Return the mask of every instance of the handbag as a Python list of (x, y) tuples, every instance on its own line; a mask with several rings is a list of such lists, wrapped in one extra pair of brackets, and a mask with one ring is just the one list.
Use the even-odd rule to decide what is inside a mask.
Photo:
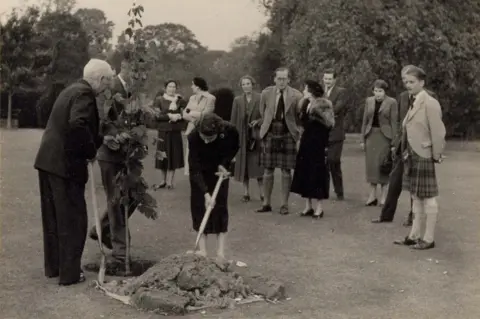
[(391, 172), (393, 168), (393, 159), (391, 150), (390, 149), (384, 158), (380, 166), (380, 172), (385, 175), (389, 175)]
[(255, 132), (253, 127), (248, 127), (247, 132), (247, 151), (251, 151), (250, 152), (255, 150), (257, 145), (257, 140), (255, 134)]

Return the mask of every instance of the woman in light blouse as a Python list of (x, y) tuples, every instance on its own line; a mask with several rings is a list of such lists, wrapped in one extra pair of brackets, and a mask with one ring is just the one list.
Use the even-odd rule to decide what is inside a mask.
[(215, 108), (215, 102), (216, 98), (208, 92), (208, 85), (205, 79), (199, 77), (195, 77), (192, 81), (192, 85), (191, 87), (194, 94), (190, 98), (188, 103), (183, 113), (183, 119), (189, 122), (188, 123), (185, 133), (187, 137), (186, 142), (186, 149), (185, 153), (186, 157), (185, 166), (185, 175), (189, 175), (188, 154), (189, 150), (188, 145), (188, 135), (191, 133), (202, 116), (209, 113), (213, 113)]

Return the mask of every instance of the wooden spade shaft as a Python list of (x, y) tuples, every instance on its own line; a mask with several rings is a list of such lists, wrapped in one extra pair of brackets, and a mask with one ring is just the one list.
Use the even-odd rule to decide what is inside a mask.
[(101, 255), (101, 259), (98, 276), (98, 284), (101, 285), (104, 283), (106, 267), (105, 263), (106, 261), (106, 257), (105, 253), (103, 249), (102, 238), (102, 231), (99, 213), (98, 210), (98, 205), (96, 193), (96, 187), (93, 168), (93, 163), (89, 162), (88, 166), (90, 185), (91, 191), (92, 205), (93, 211), (94, 209), (95, 224)]
[(194, 250), (195, 251), (197, 250), (200, 239), (205, 230), (208, 220), (214, 207), (214, 204), (220, 188), (222, 183), (226, 178), (227, 180), (229, 176), (228, 172), (221, 171), (215, 175), (219, 176), (218, 177), (217, 183), (211, 196), (212, 200), (206, 210), (199, 229), (196, 239)]

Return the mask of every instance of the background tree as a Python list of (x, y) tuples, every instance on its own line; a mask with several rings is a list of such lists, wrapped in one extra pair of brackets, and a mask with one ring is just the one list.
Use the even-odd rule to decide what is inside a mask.
[(413, 64), (423, 67), (428, 75), (427, 86), (439, 95), (449, 135), (473, 136), (478, 128), (480, 80), (477, 75), (480, 68), (480, 34), (476, 28), (480, 23), (480, 4), (476, 1), (450, 2), (438, 0), (423, 0), (403, 2), (391, 0), (353, 1), (331, 0), (278, 0), (266, 2), (269, 15), (268, 27), (271, 31), (269, 38), (273, 41), (278, 41), (282, 63), (291, 67), (296, 72), (295, 81), (308, 77), (319, 78), (326, 67), (335, 67), (339, 74), (340, 83), (349, 89), (349, 104), (352, 109), (346, 123), (349, 129), (358, 131), (361, 122), (353, 115), (361, 113), (366, 95), (371, 94), (371, 83), (376, 78), (381, 78), (387, 81), (391, 87), (390, 94), (395, 96), (403, 90), (399, 72), (404, 65)]
[(39, 6), (42, 10), (44, 12), (66, 12), (68, 13), (72, 11), (75, 6), (76, 6), (77, 2), (76, 0), (40, 0), (39, 2)]
[(87, 35), (89, 43), (89, 54), (91, 58), (106, 58), (107, 53), (111, 48), (110, 40), (112, 39), (114, 24), (113, 22), (107, 19), (105, 13), (101, 10), (93, 8), (81, 8), (76, 11), (74, 15), (76, 17), (81, 21), (83, 28)]
[[(48, 57), (43, 63), (47, 64), (43, 85), (40, 89), (46, 93), (39, 101), (37, 108), (37, 114), (42, 115), (41, 126), (45, 125), (56, 97), (53, 91), (57, 92), (60, 84), (65, 87), (82, 77), (83, 68), (89, 59), (89, 55), (88, 51), (89, 43), (87, 35), (83, 28), (80, 20), (69, 13), (65, 12), (47, 12), (41, 18), (37, 26), (41, 48), (38, 52)], [(48, 96), (51, 98), (44, 98)]]
[(35, 86), (37, 76), (35, 67), (36, 59), (36, 44), (35, 39), (37, 34), (35, 30), (35, 26), (39, 17), (39, 11), (34, 8), (29, 8), (24, 15), (20, 16), (14, 10), (6, 22), (1, 27), (1, 52), (2, 56), (0, 61), (1, 83), (1, 90), (8, 92), (7, 127), (9, 130), (12, 126), (12, 114), (13, 108), (12, 101), (13, 95), (19, 92), (31, 89)]

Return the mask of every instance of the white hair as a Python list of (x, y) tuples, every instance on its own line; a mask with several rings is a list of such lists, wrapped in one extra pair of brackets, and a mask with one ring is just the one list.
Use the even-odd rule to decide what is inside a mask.
[(83, 70), (83, 78), (90, 83), (99, 83), (102, 77), (114, 77), (115, 73), (109, 63), (103, 60), (97, 59), (91, 59), (85, 66)]

